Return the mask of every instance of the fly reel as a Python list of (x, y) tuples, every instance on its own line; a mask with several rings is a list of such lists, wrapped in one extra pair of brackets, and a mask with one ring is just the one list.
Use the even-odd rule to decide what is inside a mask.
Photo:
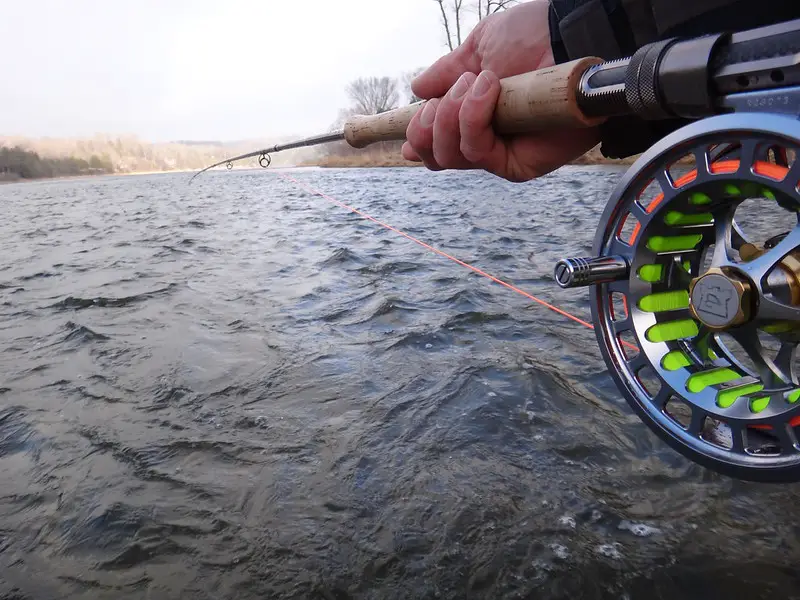
[[(638, 159), (621, 180), (607, 204), (594, 240), (594, 258), (565, 259), (556, 264), (555, 277), (561, 288), (591, 285), (591, 304), (595, 332), (603, 358), (619, 390), (637, 415), (662, 439), (687, 458), (717, 472), (743, 480), (777, 482), (800, 481), (800, 384), (794, 362), (800, 335), (800, 166), (792, 160), (800, 144), (800, 123), (793, 117), (764, 113), (720, 115), (697, 121), (667, 136)], [(757, 211), (754, 232), (740, 227), (743, 204)], [(784, 228), (772, 227), (760, 216), (776, 212), (784, 216)]]

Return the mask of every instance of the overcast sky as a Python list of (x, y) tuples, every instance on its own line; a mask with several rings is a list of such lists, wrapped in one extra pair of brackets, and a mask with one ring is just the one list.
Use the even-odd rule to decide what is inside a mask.
[(428, 65), (447, 51), (436, 2), (429, 0), (0, 0), (0, 48), (3, 57), (0, 102), (0, 135), (53, 136), (86, 136), (98, 132), (136, 135), (154, 141), (181, 139), (234, 139), (315, 133), (327, 130), (347, 101), (343, 90), (348, 81), (359, 76), (380, 75), (397, 76), (416, 67)]

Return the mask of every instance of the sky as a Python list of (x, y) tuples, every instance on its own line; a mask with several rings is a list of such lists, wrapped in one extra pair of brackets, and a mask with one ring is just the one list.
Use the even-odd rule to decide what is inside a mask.
[(0, 101), (0, 135), (71, 137), (106, 133), (137, 136), (152, 142), (176, 140), (233, 140), (312, 134), (327, 131), (348, 102), (344, 89), (349, 80), (363, 76), (395, 76), (428, 65), (447, 52), (438, 6), (430, 0), (28, 0), (0, 0), (0, 50), (3, 56)]

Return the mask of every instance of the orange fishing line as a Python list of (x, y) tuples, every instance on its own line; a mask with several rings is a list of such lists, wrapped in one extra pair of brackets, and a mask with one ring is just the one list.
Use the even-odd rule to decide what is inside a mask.
[[(317, 195), (362, 217), (400, 235), (421, 246), (454, 262), (543, 306), (590, 329), (594, 329), (593, 325), (529, 293), (486, 272), (424, 242), (349, 205), (336, 199), (321, 191), (288, 175), (276, 172), (278, 176), (313, 194)], [(635, 345), (622, 341), (623, 344), (635, 350), (639, 350)]]

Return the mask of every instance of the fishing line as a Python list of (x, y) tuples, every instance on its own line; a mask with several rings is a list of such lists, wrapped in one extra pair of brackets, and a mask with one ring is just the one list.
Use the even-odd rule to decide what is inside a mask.
[[(420, 240), (402, 231), (367, 214), (362, 211), (339, 200), (306, 183), (300, 181), (288, 175), (276, 172), (279, 177), (294, 184), (304, 190), (350, 211), (366, 219), (402, 236), (411, 241), (480, 275), (521, 295), (526, 298), (539, 304), (550, 310), (559, 314), (590, 329), (594, 329), (592, 324), (529, 293), (478, 268), (455, 257)], [(636, 349), (631, 343), (623, 342), (627, 346)]]

